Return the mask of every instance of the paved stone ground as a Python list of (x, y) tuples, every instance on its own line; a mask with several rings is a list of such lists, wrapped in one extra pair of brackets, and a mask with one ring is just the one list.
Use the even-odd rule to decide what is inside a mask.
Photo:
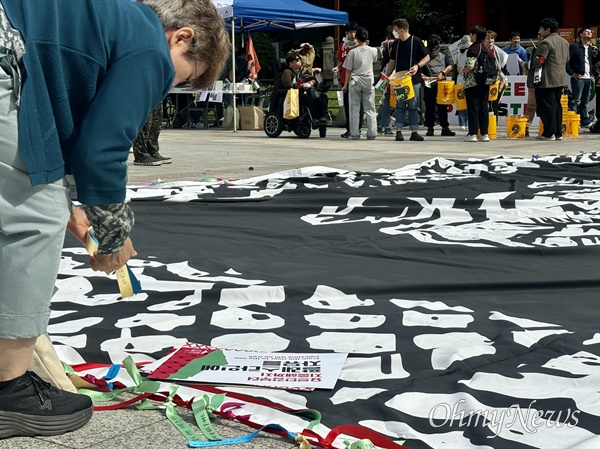
[[(162, 155), (172, 157), (172, 164), (157, 166), (133, 166), (133, 154), (129, 161), (129, 184), (139, 184), (155, 182), (160, 179), (164, 181), (191, 180), (198, 181), (204, 178), (242, 179), (284, 170), (309, 166), (324, 166), (354, 171), (372, 171), (379, 168), (392, 169), (438, 157), (454, 159), (485, 158), (499, 155), (508, 156), (530, 157), (534, 154), (542, 155), (600, 151), (600, 134), (593, 134), (582, 128), (579, 137), (550, 142), (540, 141), (533, 138), (507, 139), (505, 127), (499, 126), (498, 137), (488, 142), (467, 143), (463, 141), (466, 132), (456, 128), (456, 137), (440, 137), (440, 128), (436, 128), (434, 137), (426, 137), (423, 142), (396, 142), (393, 137), (378, 136), (373, 142), (363, 139), (356, 141), (340, 138), (344, 128), (328, 128), (328, 136), (320, 139), (316, 132), (309, 139), (299, 139), (295, 134), (286, 132), (277, 138), (270, 138), (262, 131), (245, 131), (190, 129), (163, 129), (159, 141)], [(532, 132), (538, 135), (535, 127)]]

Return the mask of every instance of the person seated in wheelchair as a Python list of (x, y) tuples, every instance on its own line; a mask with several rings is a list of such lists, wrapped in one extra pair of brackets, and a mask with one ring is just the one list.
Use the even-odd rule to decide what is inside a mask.
[(300, 89), (299, 97), (300, 107), (306, 107), (310, 112), (312, 124), (314, 126), (327, 123), (327, 110), (328, 100), (326, 95), (320, 93), (316, 87), (317, 82), (312, 73), (302, 69), (302, 62), (300, 57), (296, 52), (291, 52), (286, 55), (286, 60), (288, 67), (282, 72), (281, 77), (275, 80), (275, 88), (271, 103), (271, 110), (281, 111), (286, 92), (290, 89)]

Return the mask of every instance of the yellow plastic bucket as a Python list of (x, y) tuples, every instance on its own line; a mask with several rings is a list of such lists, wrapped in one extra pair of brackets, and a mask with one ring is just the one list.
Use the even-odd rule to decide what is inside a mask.
[(491, 85), (489, 91), (488, 100), (491, 101), (495, 101), (498, 99), (499, 89), (499, 81), (497, 81), (497, 82)]
[[(562, 135), (568, 136), (570, 135), (569, 128), (569, 123), (570, 117), (574, 116), (572, 115), (577, 115), (575, 111), (566, 110), (568, 111), (564, 111), (563, 110), (561, 127)], [(562, 103), (562, 99), (561, 97), (561, 101)]]
[(390, 91), (390, 106), (395, 108), (397, 101), (407, 101), (415, 97), (414, 91), (412, 83), (412, 78), (410, 75), (398, 74), (399, 72), (391, 76), (389, 85), (391, 90)]
[[(562, 108), (563, 116), (569, 112), (575, 112), (573, 111), (569, 111), (568, 106), (568, 96), (563, 94), (560, 99), (561, 106)], [(566, 123), (563, 118), (563, 123), (567, 124)]]
[(458, 111), (467, 110), (467, 104), (465, 92), (464, 88), (464, 84), (459, 84), (455, 86), (455, 96), (456, 108)]
[(497, 118), (494, 114), (489, 116), (488, 135), (490, 139), (496, 139), (497, 137)]
[[(497, 137), (497, 117), (493, 114), (489, 116), (488, 133), (488, 137), (491, 139), (496, 139)], [(481, 135), (480, 130), (478, 130), (477, 135), (479, 138)]]
[(506, 126), (507, 138), (524, 138), (526, 133), (527, 117), (525, 116), (513, 115), (509, 115), (506, 119)]
[(579, 137), (579, 132), (580, 116), (572, 111), (568, 111), (574, 113), (570, 114), (567, 114), (566, 119), (566, 134), (571, 137)]
[(455, 100), (455, 92), (454, 85), (455, 87), (455, 82), (451, 80), (443, 80), (437, 82), (438, 86), (436, 101), (437, 104), (444, 105), (450, 105), (454, 104)]

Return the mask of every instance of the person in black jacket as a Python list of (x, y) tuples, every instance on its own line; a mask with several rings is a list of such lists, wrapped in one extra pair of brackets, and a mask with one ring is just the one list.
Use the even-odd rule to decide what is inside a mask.
[[(595, 79), (596, 87), (596, 93), (600, 92), (600, 52), (596, 46), (594, 50), (595, 57), (595, 61), (594, 65), (592, 69), (592, 73)], [(595, 116), (596, 120), (589, 129), (591, 133), (600, 133), (600, 102), (596, 98)]]
[(579, 40), (569, 46), (569, 60), (566, 67), (566, 71), (570, 77), (571, 92), (571, 96), (569, 104), (569, 109), (576, 112), (580, 115), (580, 122), (581, 126), (589, 126), (592, 121), (588, 111), (588, 106), (592, 84), (594, 81), (591, 72), (594, 62), (593, 50), (590, 41), (592, 37), (592, 30), (588, 27), (583, 27), (578, 30)]

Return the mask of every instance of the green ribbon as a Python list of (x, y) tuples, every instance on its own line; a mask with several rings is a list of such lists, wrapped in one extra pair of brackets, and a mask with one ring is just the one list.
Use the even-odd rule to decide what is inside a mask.
[(318, 410), (312, 409), (306, 409), (290, 412), (288, 412), (289, 414), (302, 417), (306, 417), (308, 416), (314, 418), (308, 423), (307, 429), (312, 430), (316, 426), (320, 424), (321, 420), (321, 414)]
[(176, 405), (173, 401), (173, 397), (179, 387), (176, 385), (170, 385), (169, 390), (169, 397), (167, 398), (166, 409), (166, 416), (169, 421), (190, 441), (198, 440), (201, 438), (199, 436), (191, 426), (180, 417), (176, 411)]
[(219, 408), (225, 399), (225, 394), (214, 395), (211, 400), (206, 394), (201, 398), (195, 398), (192, 404), (192, 409), (195, 420), (201, 430), (208, 440), (213, 441), (223, 440), (213, 427), (210, 421), (216, 417), (213, 412), (214, 410)]
[[(85, 389), (80, 389), (79, 392), (88, 396), (96, 403), (108, 402), (112, 401), (118, 396), (124, 393), (149, 393), (156, 394), (161, 386), (161, 382), (144, 380), (131, 356), (128, 356), (122, 361), (131, 378), (136, 385), (119, 390), (107, 392)], [(211, 420), (217, 416), (212, 412), (219, 408), (225, 400), (225, 394), (216, 394), (211, 398), (206, 394), (201, 398), (194, 398), (192, 405), (192, 410), (195, 420), (203, 434), (211, 441), (223, 440), (211, 424)], [(178, 390), (179, 386), (172, 384), (169, 388), (169, 394), (164, 405), (157, 406), (144, 397), (137, 406), (137, 410), (154, 410), (165, 409), (167, 419), (190, 441), (197, 441), (201, 439), (194, 429), (178, 415), (176, 409), (177, 405), (173, 402), (173, 398)]]
[(377, 447), (368, 439), (364, 439), (353, 442), (352, 444), (347, 440), (344, 441), (344, 445), (345, 445), (347, 449), (377, 449)]

